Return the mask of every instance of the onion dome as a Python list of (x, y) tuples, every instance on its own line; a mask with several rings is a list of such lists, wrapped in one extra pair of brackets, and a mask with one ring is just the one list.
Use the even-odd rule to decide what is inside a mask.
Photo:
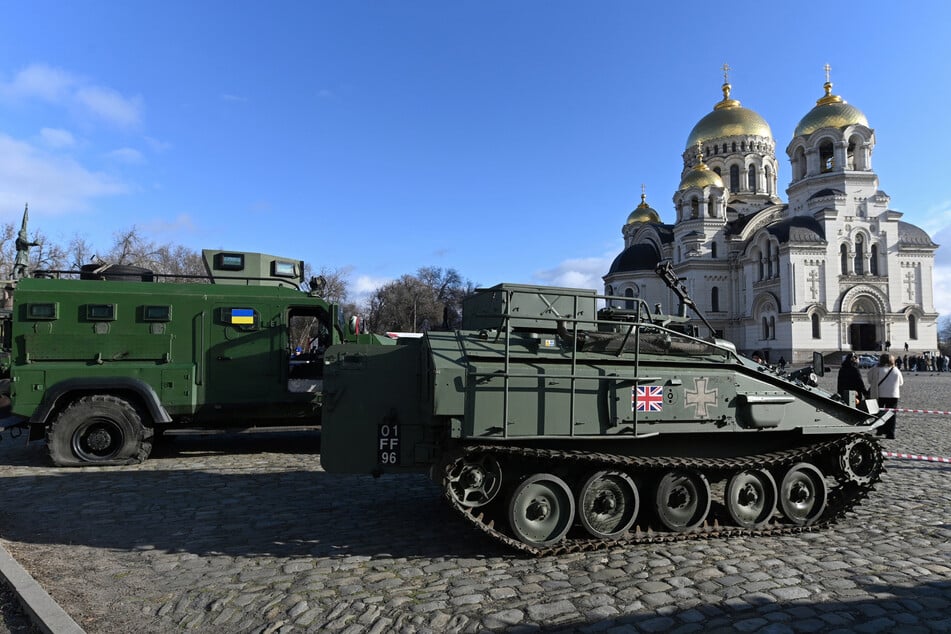
[(642, 185), (641, 203), (629, 214), (626, 223), (627, 225), (641, 223), (657, 223), (661, 222), (658, 212), (649, 206), (646, 202), (646, 194)]
[(683, 191), (693, 187), (701, 188), (702, 189), (708, 186), (722, 188), (726, 187), (720, 175), (713, 171), (704, 163), (702, 153), (698, 149), (698, 163), (683, 176), (678, 191)]
[(822, 224), (814, 218), (810, 216), (796, 215), (774, 222), (767, 227), (767, 231), (778, 239), (779, 244), (786, 244), (790, 242), (801, 243), (825, 243), (825, 230)]
[(900, 246), (907, 247), (926, 247), (930, 248), (938, 246), (924, 230), (912, 224), (902, 221), (898, 221), (898, 242)]
[(765, 120), (757, 113), (749, 109), (741, 107), (740, 101), (730, 98), (731, 86), (726, 80), (722, 86), (724, 98), (714, 106), (714, 110), (701, 119), (691, 131), (686, 144), (686, 149), (714, 139), (734, 136), (756, 136), (772, 138), (771, 129)]
[(618, 255), (612, 263), (608, 273), (608, 275), (625, 272), (642, 271), (654, 271), (657, 265), (661, 261), (661, 257), (656, 248), (650, 243), (633, 244), (628, 247)]
[(849, 104), (839, 96), (832, 94), (832, 84), (829, 78), (830, 65), (825, 66), (827, 79), (824, 85), (825, 94), (822, 98), (818, 99), (814, 108), (802, 118), (795, 130), (794, 137), (809, 135), (822, 128), (834, 128), (841, 129), (848, 126), (858, 124), (868, 127), (868, 122), (864, 114), (857, 108)]

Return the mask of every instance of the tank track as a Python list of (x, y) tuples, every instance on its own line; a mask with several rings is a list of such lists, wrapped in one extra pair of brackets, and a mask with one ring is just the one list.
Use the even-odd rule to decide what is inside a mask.
[(685, 532), (671, 532), (643, 529), (637, 525), (618, 539), (573, 538), (571, 533), (563, 540), (553, 545), (537, 546), (522, 542), (496, 528), (494, 520), (488, 520), (481, 508), (464, 507), (451, 494), (447, 476), (454, 461), (443, 462), (440, 469), (443, 492), (450, 503), (472, 527), (514, 550), (534, 556), (553, 556), (602, 550), (628, 545), (667, 543), (703, 539), (789, 535), (821, 530), (835, 523), (867, 497), (881, 477), (884, 467), (880, 444), (872, 434), (850, 434), (837, 439), (798, 448), (747, 456), (727, 458), (649, 457), (494, 445), (468, 445), (456, 459), (483, 454), (512, 459), (542, 461), (552, 464), (578, 465), (593, 469), (621, 469), (646, 473), (680, 468), (698, 470), (705, 474), (721, 474), (748, 469), (770, 469), (788, 467), (800, 462), (839, 464), (837, 458), (851, 440), (863, 439), (873, 444), (877, 458), (867, 483), (862, 484), (852, 481), (840, 466), (835, 472), (823, 474), (835, 479), (838, 485), (829, 487), (826, 509), (821, 516), (808, 525), (784, 524), (776, 514), (764, 528), (753, 529), (705, 523), (696, 529)]

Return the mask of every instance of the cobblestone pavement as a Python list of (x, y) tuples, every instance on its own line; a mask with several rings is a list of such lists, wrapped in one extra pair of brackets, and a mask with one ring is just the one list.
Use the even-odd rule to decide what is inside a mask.
[[(438, 631), (676, 631), (806, 632), (951, 631), (951, 466), (894, 459), (874, 495), (836, 528), (800, 536), (717, 540), (621, 548), (598, 553), (536, 559), (516, 556), (469, 529), (444, 506), (434, 485), (418, 476), (373, 478), (325, 474), (319, 467), (317, 433), (178, 438), (139, 467), (60, 469), (50, 467), (41, 442), (0, 441), (0, 538), (7, 549), (87, 632), (327, 632)], [(896, 440), (886, 442), (887, 449), (951, 457), (951, 417), (902, 414)], [(951, 375), (906, 377), (902, 407), (951, 410)]]

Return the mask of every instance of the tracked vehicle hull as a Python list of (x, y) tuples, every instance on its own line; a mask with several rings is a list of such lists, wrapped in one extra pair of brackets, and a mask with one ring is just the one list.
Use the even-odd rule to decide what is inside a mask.
[(728, 342), (698, 339), (679, 330), (676, 319), (654, 314), (644, 308), (598, 315), (593, 291), (503, 285), (478, 293), (465, 307), (463, 330), (439, 332), (384, 350), (348, 345), (331, 348), (326, 357), (322, 463), (326, 471), (375, 474), (428, 471), (451, 505), (475, 528), (520, 551), (541, 555), (605, 548), (610, 545), (742, 535), (793, 533), (817, 529), (835, 522), (868, 495), (882, 474), (882, 456), (874, 433), (890, 415), (871, 404), (860, 410), (800, 379), (791, 379), (739, 356)]

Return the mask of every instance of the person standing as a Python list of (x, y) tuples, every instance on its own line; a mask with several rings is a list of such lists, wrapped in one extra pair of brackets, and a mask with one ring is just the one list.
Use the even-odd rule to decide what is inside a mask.
[[(860, 400), (865, 399), (869, 397), (869, 392), (858, 368), (858, 354), (851, 352), (844, 357), (837, 379), (837, 392), (844, 401), (848, 402), (846, 392), (851, 391), (857, 392)], [(848, 403), (853, 406), (857, 406), (857, 403)]]
[[(893, 409), (897, 408), (900, 394), (900, 389), (903, 384), (902, 371), (895, 367), (894, 357), (889, 354), (881, 354), (878, 365), (870, 369), (868, 374), (870, 391), (873, 398), (877, 398), (879, 405), (884, 408)], [(878, 431), (883, 434), (889, 439), (894, 439), (897, 414), (893, 410), (891, 419)]]

